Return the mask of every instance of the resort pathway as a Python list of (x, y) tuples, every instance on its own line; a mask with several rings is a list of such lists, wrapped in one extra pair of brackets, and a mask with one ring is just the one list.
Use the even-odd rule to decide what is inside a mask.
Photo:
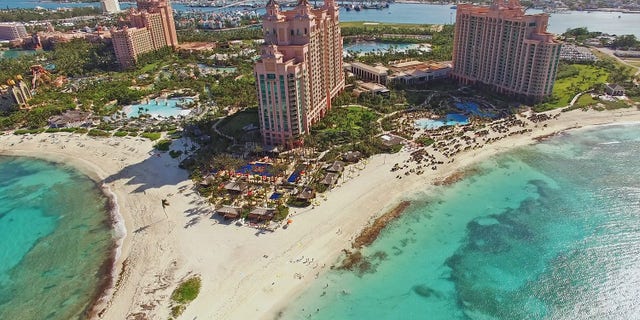
[(572, 99), (567, 107), (570, 107), (574, 105), (579, 98), (581, 96), (586, 93), (593, 91), (594, 90), (589, 90), (581, 92), (580, 92), (575, 95)]
[(595, 50), (610, 56), (612, 57), (621, 63), (630, 67), (636, 70), (636, 71), (633, 76), (637, 76), (640, 75), (640, 68), (628, 63), (628, 62), (621, 58), (615, 55), (615, 51), (607, 48), (595, 48)]
[(235, 144), (235, 138), (224, 133), (219, 130), (217, 126), (222, 121), (216, 121), (212, 127), (212, 128), (215, 132), (221, 136), (226, 138), (230, 140)]

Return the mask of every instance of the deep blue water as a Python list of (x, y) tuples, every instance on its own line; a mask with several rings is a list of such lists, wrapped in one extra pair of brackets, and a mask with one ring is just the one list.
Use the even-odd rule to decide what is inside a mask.
[(630, 319), (640, 319), (640, 174), (640, 164), (637, 159), (640, 149), (640, 124), (576, 130), (537, 145), (520, 148), (476, 165), (477, 173), (451, 186), (426, 189), (412, 198), (413, 205), (402, 217), (392, 223), (364, 253), (368, 264), (358, 271), (331, 271), (319, 278), (310, 289), (284, 311), (283, 319)]
[(103, 283), (108, 271), (106, 260), (114, 247), (110, 221), (107, 211), (107, 199), (90, 179), (69, 167), (32, 159), (0, 156), (0, 319), (80, 319)]
[[(401, 3), (393, 3), (389, 9), (379, 10), (363, 10), (359, 12), (353, 11), (348, 12), (342, 7), (340, 21), (367, 21), (401, 23), (450, 24), (455, 23), (455, 11), (448, 5), (411, 4)], [(553, 33), (560, 34), (570, 28), (585, 27), (592, 31), (599, 31), (612, 34), (633, 34), (640, 38), (640, 15), (628, 13), (572, 11), (567, 14), (550, 14), (548, 30)], [(46, 8), (89, 6), (99, 6), (99, 3), (67, 3), (41, 2), (30, 0), (1, 0), (0, 8), (32, 8), (39, 6)], [(173, 9), (183, 11), (195, 10), (204, 11), (220, 11), (220, 8), (191, 8), (174, 2)], [(534, 15), (543, 11), (531, 9), (526, 12)], [(132, 5), (129, 3), (121, 3), (121, 8), (126, 9)], [(257, 9), (260, 14), (264, 14), (264, 9)], [(228, 8), (221, 10), (228, 11), (233, 9)]]

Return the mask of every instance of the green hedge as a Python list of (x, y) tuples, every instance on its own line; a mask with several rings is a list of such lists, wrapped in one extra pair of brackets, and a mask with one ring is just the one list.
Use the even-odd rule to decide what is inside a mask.
[(161, 135), (161, 133), (159, 132), (143, 132), (141, 135), (142, 137), (147, 138), (153, 141), (160, 139)]
[(108, 132), (102, 130), (96, 129), (91, 129), (90, 131), (89, 129), (88, 135), (90, 136), (107, 137), (108, 137), (112, 135)]
[(172, 141), (168, 139), (164, 139), (159, 141), (154, 145), (154, 148), (160, 151), (167, 151), (169, 150), (172, 143)]
[(173, 292), (171, 296), (171, 300), (176, 304), (171, 309), (171, 315), (174, 317), (179, 317), (183, 313), (186, 308), (186, 304), (194, 300), (198, 296), (201, 286), (201, 280), (199, 276), (194, 276), (179, 285)]

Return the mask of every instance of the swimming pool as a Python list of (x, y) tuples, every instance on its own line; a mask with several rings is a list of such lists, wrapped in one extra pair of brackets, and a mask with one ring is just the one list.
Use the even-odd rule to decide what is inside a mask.
[(415, 123), (416, 127), (424, 129), (428, 129), (430, 130), (437, 129), (443, 126), (458, 125), (465, 125), (470, 123), (468, 117), (462, 114), (447, 114), (444, 118), (436, 119), (432, 119), (424, 118), (416, 120)]
[(201, 73), (208, 74), (229, 73), (232, 73), (237, 71), (237, 67), (225, 67), (219, 66), (211, 67), (204, 64), (198, 64)]
[(479, 104), (474, 102), (468, 101), (464, 102), (455, 102), (454, 104), (459, 110), (472, 113), (474, 115), (482, 117), (491, 118), (495, 118), (496, 116), (495, 114), (488, 112), (481, 111), (479, 108)]
[(343, 55), (347, 55), (349, 51), (354, 51), (361, 55), (366, 53), (373, 52), (378, 52), (382, 53), (390, 51), (393, 48), (397, 52), (405, 52), (412, 49), (428, 52), (431, 51), (431, 48), (425, 45), (409, 43), (387, 43), (372, 41), (362, 41), (360, 42), (355, 42), (344, 45), (343, 50)]
[(123, 110), (129, 118), (140, 116), (142, 114), (148, 114), (155, 118), (162, 117), (167, 118), (172, 116), (176, 117), (180, 115), (185, 116), (190, 114), (191, 110), (181, 108), (179, 105), (193, 102), (193, 98), (178, 97), (180, 98), (161, 98), (151, 99), (145, 102), (133, 105), (123, 107)]
[(265, 177), (270, 177), (274, 174), (272, 174), (272, 170), (270, 169), (271, 165), (266, 163), (250, 163), (243, 166), (236, 170), (236, 174), (242, 174), (259, 175)]

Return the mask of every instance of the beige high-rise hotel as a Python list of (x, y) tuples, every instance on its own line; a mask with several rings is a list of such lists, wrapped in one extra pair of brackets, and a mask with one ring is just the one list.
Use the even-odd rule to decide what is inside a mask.
[(124, 67), (128, 67), (135, 64), (139, 55), (145, 53), (153, 51), (169, 46), (174, 47), (178, 45), (177, 36), (173, 15), (173, 11), (168, 0), (138, 0), (137, 5), (138, 9), (130, 12), (128, 16), (128, 26), (121, 29), (112, 31), (112, 40), (116, 57), (120, 65)]
[(499, 93), (509, 95), (528, 102), (539, 102), (550, 96), (556, 76), (561, 47), (561, 43), (555, 40), (554, 35), (546, 31), (549, 16), (545, 14), (526, 15), (518, 0), (494, 0), (491, 6), (477, 6), (469, 4), (461, 4), (457, 6), (453, 55), (453, 66), (452, 77), (464, 84), (474, 84), (487, 87)]
[(264, 144), (270, 146), (280, 145), (290, 147), (297, 145), (301, 140), (301, 135), (309, 132), (311, 125), (322, 119), (331, 108), (331, 101), (344, 87), (344, 74), (342, 68), (342, 40), (339, 23), (339, 9), (334, 0), (325, 0), (324, 5), (315, 9), (305, 0), (300, 0), (294, 8), (288, 11), (281, 11), (279, 5), (273, 0), (269, 0), (263, 20), (263, 29), (265, 42), (262, 48), (260, 60), (254, 66), (259, 107), (260, 128)]

